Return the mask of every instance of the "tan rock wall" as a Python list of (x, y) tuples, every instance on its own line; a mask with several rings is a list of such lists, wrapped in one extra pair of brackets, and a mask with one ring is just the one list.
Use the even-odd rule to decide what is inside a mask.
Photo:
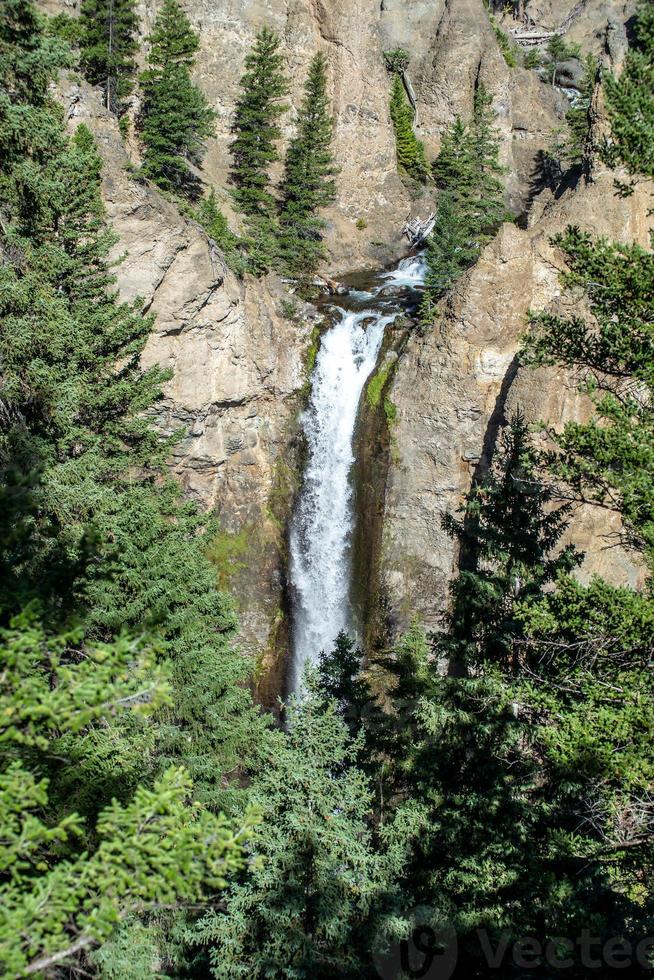
[[(412, 613), (417, 613), (431, 626), (436, 626), (447, 599), (447, 587), (456, 562), (455, 546), (441, 528), (442, 514), (459, 506), (477, 466), (486, 463), (501, 424), (518, 406), (532, 422), (544, 418), (557, 425), (570, 418), (582, 418), (588, 407), (574, 390), (573, 380), (561, 371), (519, 369), (515, 359), (526, 324), (528, 310), (544, 309), (560, 296), (559, 272), (564, 268), (563, 258), (549, 239), (572, 222), (599, 235), (647, 244), (647, 189), (626, 200), (614, 196), (611, 174), (598, 172), (595, 184), (582, 184), (556, 201), (541, 202), (540, 219), (526, 231), (506, 223), (475, 266), (457, 286), (438, 324), (424, 336), (413, 335), (398, 366), (391, 394), (398, 411), (394, 427), (395, 461), (390, 470), (385, 503), (382, 573), (397, 627), (403, 629)], [(576, 514), (570, 534), (587, 554), (581, 576), (599, 572), (617, 584), (639, 582), (641, 572), (615, 543), (617, 523), (597, 508), (583, 508)]]
[(283, 533), (279, 524), (290, 503), (295, 461), (294, 437), (301, 390), (306, 380), (304, 361), (313, 324), (310, 317), (291, 322), (281, 315), (282, 303), (288, 297), (278, 280), (238, 282), (197, 224), (185, 218), (155, 190), (132, 179), (115, 119), (104, 111), (97, 92), (86, 85), (68, 81), (61, 92), (72, 128), (83, 121), (94, 131), (103, 160), (103, 191), (109, 220), (120, 239), (114, 250), (120, 294), (126, 300), (143, 299), (145, 310), (155, 316), (155, 326), (144, 353), (143, 362), (174, 369), (157, 414), (165, 431), (184, 430), (185, 434), (173, 452), (172, 467), (188, 496), (218, 515), (222, 531), (218, 552), (224, 557), (219, 582), (233, 592), (241, 618), (243, 638), (253, 657), (270, 658), (283, 600)]

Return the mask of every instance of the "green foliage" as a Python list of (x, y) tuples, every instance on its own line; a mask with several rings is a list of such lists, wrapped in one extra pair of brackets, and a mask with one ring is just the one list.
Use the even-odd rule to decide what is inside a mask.
[(301, 309), (295, 300), (283, 298), (280, 304), (280, 313), (284, 319), (297, 323), (301, 321), (302, 317)]
[(244, 559), (247, 554), (252, 538), (253, 529), (243, 528), (237, 532), (231, 532), (221, 531), (210, 540), (205, 553), (210, 562), (216, 567), (218, 574), (218, 584), (221, 589), (228, 588), (232, 577), (240, 570), (246, 566)]
[(390, 113), (395, 135), (397, 159), (399, 169), (420, 182), (425, 182), (428, 176), (428, 169), (425, 156), (424, 145), (417, 138), (413, 130), (413, 111), (407, 99), (401, 75), (396, 72), (393, 77), (390, 104)]
[(523, 63), (523, 67), (527, 69), (537, 69), (541, 67), (543, 60), (543, 56), (538, 48), (530, 48), (528, 52), (524, 56)]
[(456, 192), (444, 191), (439, 198), (435, 225), (428, 241), (427, 252), (428, 273), (425, 280), (426, 292), (424, 310), (426, 315), (431, 308), (430, 303), (448, 290), (465, 270), (477, 260), (479, 249), (476, 239), (472, 236), (469, 216), (459, 200)]
[(0, 812), (3, 828), (2, 875), (0, 879), (0, 961), (3, 977), (44, 970), (50, 963), (70, 958), (84, 948), (108, 937), (124, 915), (173, 902), (196, 901), (206, 890), (224, 887), (226, 875), (241, 867), (240, 843), (247, 834), (250, 818), (236, 835), (226, 821), (190, 802), (191, 782), (182, 770), (168, 769), (151, 788), (139, 787), (128, 802), (111, 801), (90, 823), (61, 802), (56, 804), (68, 736), (92, 744), (95, 730), (115, 714), (152, 714), (167, 695), (160, 675), (152, 672), (144, 645), (123, 637), (114, 643), (84, 648), (82, 629), (48, 634), (28, 610), (0, 634), (2, 667), (0, 749)]
[(162, 971), (163, 965), (161, 956), (163, 937), (159, 929), (143, 925), (139, 920), (132, 917), (127, 917), (119, 925), (111, 937), (89, 955), (90, 961), (102, 977), (108, 980), (163, 980), (166, 974)]
[(336, 710), (345, 720), (352, 735), (356, 735), (361, 727), (362, 718), (371, 697), (369, 686), (361, 675), (362, 652), (345, 632), (341, 630), (331, 651), (322, 653), (319, 664), (319, 685), (322, 696), (334, 703)]
[(230, 269), (241, 277), (248, 269), (247, 257), (244, 251), (244, 243), (230, 229), (226, 218), (218, 206), (214, 189), (212, 188), (207, 198), (203, 197), (191, 213), (202, 226), (209, 237), (214, 241), (225, 257), (226, 262)]
[[(444, 630), (430, 645), (417, 627), (381, 662), (394, 681), (377, 714), (365, 716), (364, 731), (369, 754), (376, 763), (381, 800), (394, 800), (386, 831), (408, 836), (412, 851), (397, 885), (415, 903), (431, 906), (433, 922), (449, 920), (458, 933), (458, 969), (468, 975), (486, 975), (476, 930), (486, 928), (493, 944), (535, 934), (543, 945), (551, 936), (575, 936), (588, 927), (604, 941), (614, 934), (636, 941), (645, 934), (654, 903), (651, 891), (651, 803), (652, 757), (648, 746), (654, 731), (654, 689), (647, 668), (654, 627), (654, 606), (649, 588), (642, 595), (595, 580), (586, 587), (568, 576), (577, 556), (560, 545), (568, 508), (553, 510), (554, 494), (536, 470), (537, 459), (520, 418), (511, 422), (493, 472), (473, 491), (460, 520), (449, 518), (446, 523), (462, 544), (461, 572), (452, 585), (452, 609)], [(575, 952), (571, 976), (585, 976)]]
[[(228, 598), (216, 590), (217, 570), (205, 553), (218, 531), (199, 516), (191, 505), (179, 503), (179, 489), (171, 482), (159, 486), (155, 494), (149, 484), (124, 486), (114, 485), (114, 501), (94, 517), (102, 545), (98, 570), (92, 565), (80, 586), (90, 609), (89, 622), (94, 634), (104, 635), (126, 624), (135, 627), (145, 622), (162, 635), (171, 667), (174, 707), (163, 715), (157, 734), (160, 756), (171, 761), (183, 760), (194, 781), (199, 799), (215, 808), (230, 806), (232, 797), (238, 794), (225, 776), (243, 764), (264, 735), (267, 721), (259, 715), (244, 684), (251, 671), (251, 664), (232, 646), (235, 620)], [(110, 580), (101, 575), (107, 566), (114, 572)]]
[(306, 697), (290, 706), (287, 733), (279, 732), (266, 748), (252, 786), (252, 799), (261, 809), (264, 822), (255, 843), (255, 863), (251, 874), (234, 884), (226, 894), (224, 910), (207, 913), (199, 923), (195, 933), (197, 941), (210, 947), (211, 975), (221, 978), (308, 977), (323, 978), (359, 976), (370, 960), (363, 951), (367, 942), (364, 923), (374, 902), (388, 885), (383, 858), (375, 854), (367, 821), (372, 801), (367, 781), (355, 767), (355, 747), (350, 742), (347, 728), (334, 707), (312, 687)]
[(81, 31), (81, 27), (80, 18), (71, 16), (64, 13), (61, 13), (47, 19), (44, 29), (46, 33), (56, 36), (71, 46), (79, 46)]
[(434, 227), (427, 246), (426, 296), (423, 308), (424, 318), (431, 316), (434, 303), (478, 257), (480, 249), (491, 237), (506, 215), (503, 199), (503, 187), (500, 177), (503, 171), (498, 159), (499, 143), (493, 124), (494, 116), (491, 97), (480, 82), (475, 95), (473, 117), (467, 125), (458, 118), (443, 134), (440, 153), (433, 166), (434, 179), (441, 190)]
[(138, 20), (135, 10), (134, 0), (83, 0), (80, 9), (78, 36), (81, 68), (90, 84), (102, 86), (106, 108), (119, 114), (125, 111), (125, 100), (132, 90), (136, 70), (135, 55), (138, 46), (136, 39)]
[[(242, 737), (260, 746), (264, 726), (244, 684), (250, 668), (231, 643), (235, 624), (229, 601), (215, 589), (215, 570), (203, 553), (211, 532), (165, 474), (163, 464), (172, 443), (153, 427), (149, 414), (159, 398), (166, 371), (141, 367), (141, 355), (153, 322), (134, 304), (120, 303), (106, 258), (116, 239), (106, 225), (100, 193), (100, 159), (90, 131), (82, 124), (67, 138), (60, 110), (49, 99), (49, 84), (68, 56), (57, 37), (43, 34), (32, 5), (6, 4), (8, 16), (0, 21), (0, 152), (4, 164), (0, 181), (2, 224), (0, 292), (3, 419), (0, 434), (0, 626), (7, 626), (1, 690), (3, 726), (0, 794), (14, 838), (0, 883), (3, 894), (0, 932), (6, 975), (15, 975), (43, 955), (78, 959), (89, 945), (110, 935), (125, 917), (137, 918), (152, 907), (197, 901), (205, 890), (214, 891), (237, 860), (236, 838), (229, 826), (198, 801), (216, 809), (240, 794), (229, 788), (230, 775), (247, 756)], [(12, 618), (27, 608), (38, 609), (43, 626)], [(148, 647), (125, 636), (152, 636)], [(80, 623), (76, 633), (65, 629), (72, 617)]]
[(531, 332), (526, 339), (525, 359), (534, 364), (563, 363), (579, 372), (582, 389), (593, 400), (596, 411), (590, 422), (568, 422), (560, 433), (551, 433), (557, 448), (549, 460), (555, 472), (572, 487), (577, 497), (619, 508), (625, 522), (628, 541), (651, 554), (654, 546), (654, 499), (652, 488), (654, 431), (650, 400), (653, 382), (654, 352), (652, 345), (654, 258), (652, 252), (634, 244), (624, 245), (602, 239), (595, 241), (577, 228), (571, 228), (555, 239), (570, 267), (563, 280), (568, 288), (586, 296), (592, 316), (590, 321), (582, 314), (565, 317), (545, 313), (532, 317)]
[(139, 132), (145, 148), (140, 173), (165, 190), (178, 193), (193, 200), (200, 196), (200, 180), (188, 165), (199, 166), (204, 150), (204, 139), (214, 134), (215, 112), (209, 107), (203, 94), (191, 80), (190, 73), (199, 41), (186, 15), (176, 0), (165, 0), (147, 42), (151, 45), (146, 69), (140, 76), (143, 99), (138, 122)]
[(283, 58), (279, 51), (280, 37), (265, 26), (258, 34), (253, 49), (245, 58), (245, 72), (240, 81), (241, 94), (236, 104), (232, 130), (235, 135), (231, 148), (233, 164), (231, 178), (235, 186), (234, 197), (241, 210), (247, 215), (259, 218), (272, 218), (276, 205), (269, 189), (269, 169), (279, 158), (276, 144), (281, 136), (278, 121), (288, 107), (281, 101), (288, 91), (288, 83), (283, 70)]
[(319, 211), (334, 201), (336, 192), (334, 177), (337, 172), (331, 151), (333, 128), (327, 91), (326, 58), (319, 51), (310, 63), (303, 101), (298, 113), (295, 135), (288, 147), (281, 190), (279, 249), (282, 263), (288, 274), (304, 279), (311, 275), (326, 255), (322, 240), (322, 231), (326, 224), (319, 216)]
[(384, 57), (387, 69), (394, 74), (402, 74), (408, 67), (410, 59), (408, 53), (403, 49), (399, 47), (392, 50), (384, 52)]
[(308, 378), (312, 374), (320, 347), (321, 333), (319, 326), (315, 326), (311, 332), (310, 341), (305, 357), (305, 368)]
[[(608, 75), (604, 79), (607, 111), (610, 123), (611, 135), (603, 150), (603, 159), (612, 166), (619, 164), (625, 167), (631, 178), (641, 175), (651, 178), (654, 174), (654, 10), (649, 2), (640, 2), (635, 28), (636, 46), (628, 51), (623, 71), (618, 78)], [(622, 193), (630, 193), (633, 188), (633, 184), (619, 184)]]
[(510, 668), (517, 638), (522, 635), (520, 609), (536, 598), (561, 575), (570, 572), (582, 560), (573, 547), (557, 548), (568, 525), (570, 506), (554, 507), (555, 492), (537, 479), (536, 454), (529, 443), (527, 427), (521, 415), (515, 415), (504, 431), (497, 461), (485, 479), (472, 488), (460, 517), (446, 515), (443, 524), (448, 533), (457, 539), (461, 554), (461, 572), (452, 587), (452, 605), (449, 640), (444, 641), (449, 657), (467, 665), (474, 664), (481, 658), (486, 662), (498, 662), (505, 668)]
[(517, 67), (518, 63), (518, 59), (516, 50), (509, 37), (501, 28), (492, 14), (489, 19), (505, 61), (508, 67), (513, 68)]
[(592, 155), (592, 148), (588, 145), (591, 128), (591, 108), (598, 75), (598, 62), (594, 55), (588, 53), (583, 62), (584, 72), (579, 85), (579, 95), (566, 114), (566, 137), (560, 151), (560, 155), (568, 166), (580, 166)]
[(369, 406), (374, 409), (379, 406), (381, 399), (382, 393), (395, 367), (395, 362), (391, 360), (385, 360), (380, 366), (368, 382), (366, 389), (366, 401)]
[(581, 52), (578, 44), (568, 44), (562, 36), (558, 34), (554, 34), (549, 40), (546, 49), (547, 58), (551, 66), (552, 72), (551, 84), (554, 86), (559, 65), (565, 61), (579, 58)]
[(384, 409), (387, 425), (389, 428), (397, 419), (397, 408), (394, 402), (387, 396), (384, 400)]

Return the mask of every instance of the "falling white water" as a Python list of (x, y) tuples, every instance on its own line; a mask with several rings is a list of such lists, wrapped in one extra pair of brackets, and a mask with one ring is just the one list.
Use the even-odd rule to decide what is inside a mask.
[(295, 595), (292, 675), (290, 679), (291, 690), (298, 689), (304, 664), (308, 661), (316, 662), (323, 650), (330, 650), (339, 632), (351, 628), (350, 585), (350, 552), (353, 527), (351, 469), (354, 462), (353, 439), (360, 397), (365, 383), (375, 366), (386, 326), (397, 314), (383, 315), (371, 309), (358, 312), (341, 311), (341, 319), (323, 336), (314, 371), (310, 402), (302, 420), (308, 447), (308, 461), (301, 493), (291, 526), (290, 541), (291, 580)]
[(354, 527), (352, 469), (354, 461), (353, 442), (360, 399), (366, 382), (376, 365), (386, 325), (393, 321), (403, 307), (400, 301), (389, 300), (385, 292), (389, 286), (406, 287), (410, 292), (424, 282), (425, 262), (421, 255), (401, 260), (396, 269), (377, 276), (373, 289), (350, 292), (349, 301), (373, 307), (355, 311), (338, 309), (339, 320), (323, 335), (312, 379), (312, 391), (309, 404), (301, 419), (307, 443), (308, 457), (303, 483), (290, 529), (290, 575), (293, 603), (292, 658), (289, 681), (290, 692), (301, 688), (303, 667), (308, 662), (317, 662), (322, 652), (331, 650), (339, 631), (353, 632), (353, 613), (350, 600), (352, 572), (351, 561), (352, 534)]
[(394, 285), (401, 286), (418, 287), (424, 283), (427, 267), (424, 252), (401, 260), (396, 268), (384, 274), (383, 278), (388, 281), (383, 286)]

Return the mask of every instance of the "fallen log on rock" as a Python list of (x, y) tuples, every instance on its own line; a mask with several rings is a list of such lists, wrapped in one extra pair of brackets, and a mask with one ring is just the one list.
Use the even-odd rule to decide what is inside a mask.
[[(346, 295), (350, 292), (350, 288), (341, 283), (326, 276), (317, 276), (311, 281), (311, 285), (322, 290), (330, 295)], [(281, 281), (290, 287), (289, 292), (293, 293), (298, 284), (297, 280), (282, 276)]]
[(436, 212), (432, 212), (427, 219), (423, 219), (416, 217), (410, 220), (408, 218), (403, 228), (403, 233), (414, 246), (418, 246), (423, 244), (433, 229), (436, 217)]

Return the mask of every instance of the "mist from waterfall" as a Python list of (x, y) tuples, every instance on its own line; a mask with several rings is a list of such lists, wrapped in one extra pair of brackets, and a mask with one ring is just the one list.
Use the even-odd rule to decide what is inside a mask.
[(401, 313), (402, 303), (383, 296), (389, 286), (413, 288), (424, 280), (424, 259), (419, 255), (401, 261), (395, 270), (379, 275), (373, 289), (352, 293), (366, 308), (355, 310), (335, 308), (336, 320), (323, 335), (313, 374), (310, 400), (301, 420), (306, 440), (308, 457), (302, 486), (290, 528), (290, 580), (293, 609), (292, 657), (288, 687), (293, 692), (300, 688), (304, 664), (318, 661), (322, 651), (331, 650), (339, 631), (353, 632), (354, 618), (351, 603), (352, 567), (352, 535), (354, 528), (353, 488), (351, 474), (355, 460), (353, 444), (360, 399), (366, 382), (374, 370), (382, 344), (385, 328)]

